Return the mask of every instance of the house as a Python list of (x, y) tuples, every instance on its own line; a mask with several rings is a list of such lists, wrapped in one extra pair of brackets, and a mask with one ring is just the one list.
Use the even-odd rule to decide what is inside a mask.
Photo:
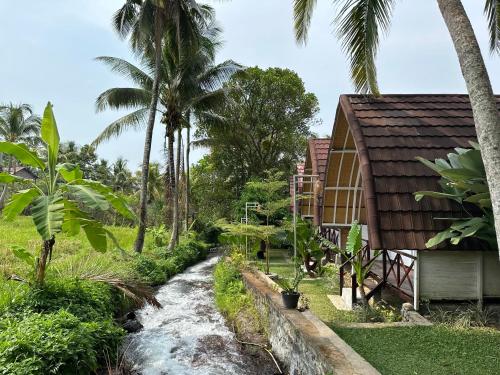
[[(36, 180), (37, 179), (37, 175), (33, 172), (27, 168), (22, 166), (14, 166), (12, 169), (11, 174), (21, 178), (28, 179)], [(7, 168), (4, 168), (0, 167), (0, 172), (7, 172)]]
[(417, 203), (412, 193), (423, 190), (440, 191), (438, 175), (415, 159), (418, 156), (431, 160), (444, 157), (456, 147), (470, 147), (469, 142), (477, 139), (468, 95), (388, 95), (378, 98), (355, 95), (341, 95), (333, 128), (323, 189), (321, 224), (322, 232), (329, 231), (337, 235), (332, 237), (343, 246), (352, 222), (356, 220), (362, 224), (365, 243), (364, 257), (371, 258), (374, 249), (383, 251), (373, 268), (370, 277), (377, 283), (368, 296), (372, 296), (380, 289), (389, 287), (418, 307), (419, 300), (480, 300), (500, 297), (500, 264), (497, 253), (486, 249), (482, 242), (471, 240), (456, 246), (449, 244), (431, 249), (426, 248), (425, 243), (438, 232), (448, 227), (451, 222), (435, 218), (455, 217), (461, 214), (463, 208), (449, 200), (427, 198)]
[(304, 166), (304, 175), (314, 176), (303, 181), (302, 198), (300, 201), (300, 213), (302, 217), (312, 219), (315, 225), (320, 225), (322, 192), (328, 158), (328, 153), (330, 145), (330, 138), (311, 138), (308, 141)]

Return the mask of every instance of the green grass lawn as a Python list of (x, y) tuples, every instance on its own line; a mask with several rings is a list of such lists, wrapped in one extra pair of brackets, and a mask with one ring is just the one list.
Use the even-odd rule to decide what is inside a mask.
[[(430, 374), (451, 375), (479, 375), (500, 374), (500, 331), (491, 328), (477, 329), (466, 329), (440, 325), (429, 327), (406, 327), (384, 328), (342, 328), (342, 323), (359, 321), (360, 315), (349, 311), (336, 310), (326, 295), (338, 293), (338, 289), (324, 278), (312, 279), (305, 277), (298, 289), (308, 298), (310, 310), (337, 333), (350, 345), (384, 375), (426, 375)], [(294, 272), (293, 265), (287, 251), (280, 249), (271, 249), (270, 271), (284, 277), (292, 277)]]
[(334, 328), (336, 332), (360, 354), (379, 370), (383, 375), (404, 375), (408, 374), (423, 375), (437, 374), (446, 375), (492, 375), (500, 373), (500, 332), (493, 329), (464, 329), (448, 327), (443, 325), (438, 325), (430, 327), (409, 327), (362, 329)]
[[(52, 257), (47, 269), (47, 279), (52, 279), (59, 276), (77, 276), (83, 273), (103, 273), (111, 271), (117, 274), (127, 276), (130, 271), (130, 260), (126, 260), (118, 250), (110, 243), (106, 253), (99, 253), (92, 249), (82, 230), (77, 236), (71, 237), (62, 233), (57, 235)], [(14, 256), (11, 250), (13, 245), (24, 247), (35, 256), (38, 256), (41, 245), (41, 240), (30, 217), (17, 217), (12, 223), (0, 219), (0, 306), (11, 302), (16, 295), (27, 289), (27, 284), (7, 280), (11, 275), (16, 275), (28, 280), (34, 269)], [(135, 237), (136, 229), (124, 227), (109, 227), (118, 240), (122, 248), (131, 252)], [(145, 245), (145, 253), (148, 253), (149, 246)]]

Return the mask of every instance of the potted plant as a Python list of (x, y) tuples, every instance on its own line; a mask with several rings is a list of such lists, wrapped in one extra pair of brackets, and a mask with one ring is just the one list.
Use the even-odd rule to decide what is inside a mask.
[(298, 289), (299, 284), (306, 275), (300, 267), (296, 267), (296, 271), (295, 276), (292, 280), (283, 277), (279, 277), (273, 281), (282, 289), (281, 293), (284, 307), (288, 309), (296, 309), (297, 307), (300, 296)]

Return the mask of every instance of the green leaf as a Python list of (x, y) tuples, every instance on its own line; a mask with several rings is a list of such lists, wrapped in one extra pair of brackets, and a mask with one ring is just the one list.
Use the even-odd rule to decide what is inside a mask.
[(81, 226), (81, 219), (87, 219), (88, 215), (84, 212), (79, 209), (76, 203), (65, 199), (64, 202), (64, 219), (62, 227), (62, 231), (66, 233), (71, 236), (79, 234)]
[(429, 248), (433, 247), (455, 236), (456, 232), (451, 229), (448, 229), (441, 232), (440, 232), (426, 242), (426, 247)]
[(13, 156), (23, 164), (44, 170), (45, 168), (45, 163), (32, 151), (24, 144), (20, 143), (0, 142), (0, 153), (4, 153)]
[(360, 226), (357, 221), (353, 222), (348, 234), (346, 245), (346, 247), (348, 251), (351, 255), (353, 255), (357, 254), (360, 250), (362, 246), (361, 226)]
[(444, 198), (451, 199), (455, 199), (460, 197), (457, 195), (445, 193), (430, 191), (420, 191), (414, 193), (416, 201), (420, 201), (422, 198), (426, 196), (440, 199)]
[(484, 199), (488, 199), (490, 197), (490, 193), (489, 192), (483, 193), (475, 194), (470, 196), (463, 200), (470, 203), (479, 204), (480, 201)]
[(59, 150), (59, 144), (60, 140), (56, 122), (52, 109), (53, 105), (49, 102), (45, 108), (42, 120), (41, 129), (41, 137), (48, 147), (48, 153), (49, 165), (55, 167), (57, 163), (58, 154)]
[(91, 188), (102, 195), (111, 206), (121, 215), (129, 219), (134, 220), (137, 218), (134, 212), (128, 205), (124, 199), (116, 195), (112, 190), (112, 189), (98, 182), (90, 180), (83, 179), (76, 181), (76, 183), (87, 186)]
[(32, 217), (38, 232), (43, 240), (49, 240), (57, 233), (59, 233), (62, 229), (64, 214), (63, 210), (64, 208), (63, 197), (58, 193), (53, 195), (41, 196), (34, 201), (34, 205), (32, 209)]
[(32, 189), (22, 190), (13, 195), (10, 199), (6, 205), (3, 210), (3, 215), (4, 219), (9, 221), (12, 220), (22, 212), (34, 199), (40, 195), (39, 189), (34, 188), (30, 188)]
[(87, 207), (91, 209), (95, 209), (105, 211), (109, 209), (109, 204), (103, 196), (87, 186), (79, 185), (67, 185), (68, 191), (72, 194)]
[(454, 181), (460, 181), (472, 179), (483, 179), (485, 175), (480, 172), (482, 171), (472, 170), (463, 168), (459, 168), (457, 169), (453, 169), (443, 170), (440, 172), (442, 176)]
[(19, 177), (6, 173), (0, 173), (0, 183), (7, 184), (15, 182), (22, 182), (26, 180), (24, 179)]
[(443, 169), (443, 168), (428, 160), (424, 158), (420, 157), (416, 157), (417, 160), (424, 164), (424, 165), (438, 173), (440, 173)]
[(472, 149), (458, 156), (458, 159), (463, 168), (468, 169), (477, 173), (484, 176), (485, 172), (482, 158), (481, 153), (479, 150)]
[(34, 267), (35, 263), (35, 259), (32, 254), (22, 247), (17, 245), (12, 245), (11, 252), (12, 250), (13, 255), (24, 262), (30, 266)]
[(85, 219), (87, 220), (82, 220), (81, 225), (84, 230), (88, 240), (91, 245), (96, 251), (101, 252), (106, 252), (107, 248), (107, 234), (102, 224), (97, 221), (89, 219)]
[(72, 182), (76, 180), (79, 180), (83, 178), (83, 173), (78, 165), (76, 165), (68, 163), (63, 163), (65, 164), (59, 164), (56, 168), (56, 169), (64, 179), (67, 182)]

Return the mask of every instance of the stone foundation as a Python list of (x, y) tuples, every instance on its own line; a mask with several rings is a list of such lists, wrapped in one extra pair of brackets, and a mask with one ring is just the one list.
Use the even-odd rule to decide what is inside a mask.
[(328, 327), (309, 311), (301, 312), (294, 310), (284, 309), (282, 303), (280, 294), (274, 288), (274, 283), (261, 272), (243, 272), (243, 279), (248, 291), (252, 294), (255, 300), (257, 309), (266, 323), (273, 352), (282, 363), (286, 364), (290, 375), (328, 375), (332, 374), (367, 375), (381, 374), (358, 354)]

